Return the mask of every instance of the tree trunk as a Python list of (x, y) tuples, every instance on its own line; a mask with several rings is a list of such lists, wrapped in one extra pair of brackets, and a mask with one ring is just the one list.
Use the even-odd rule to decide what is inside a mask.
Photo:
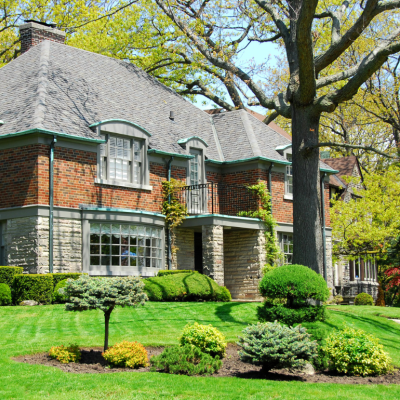
[(109, 322), (111, 314), (112, 311), (114, 307), (110, 307), (105, 313), (104, 311), (105, 323), (105, 333), (104, 346), (104, 350), (105, 352), (108, 348), (109, 327)]
[(304, 107), (297, 107), (292, 103), (292, 135), (293, 145), (292, 149), (293, 171), (293, 229), (294, 233), (293, 242), (293, 263), (308, 266), (316, 272), (323, 275), (323, 251), (320, 185), (319, 154), (319, 148), (317, 147), (310, 150), (303, 149), (318, 144), (318, 135), (320, 115), (312, 111), (312, 106)]

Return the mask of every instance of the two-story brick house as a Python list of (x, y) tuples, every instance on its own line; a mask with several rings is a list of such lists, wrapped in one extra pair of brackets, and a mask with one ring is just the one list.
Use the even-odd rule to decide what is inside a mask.
[[(45, 273), (49, 271), (83, 271), (93, 275), (134, 275), (151, 276), (167, 266), (182, 269), (198, 269), (228, 287), (236, 299), (258, 298), (257, 287), (265, 257), (264, 224), (257, 219), (238, 217), (236, 213), (249, 204), (244, 186), (261, 180), (266, 182), (271, 191), (273, 214), (278, 222), (278, 238), (289, 262), (292, 254), (292, 197), (291, 142), (284, 135), (269, 127), (244, 110), (211, 115), (199, 109), (132, 64), (64, 45), (64, 33), (46, 25), (30, 22), (20, 27), (23, 52), (17, 59), (0, 69), (0, 236), (1, 264), (22, 265), (27, 273)], [(186, 181), (185, 197), (190, 215), (177, 230), (176, 243), (179, 250), (172, 263), (167, 260), (165, 219), (161, 213), (162, 197), (162, 182), (170, 177)], [(329, 175), (336, 171), (321, 161), (321, 174), (324, 178), (324, 200), (328, 284), (333, 286), (329, 208)]]

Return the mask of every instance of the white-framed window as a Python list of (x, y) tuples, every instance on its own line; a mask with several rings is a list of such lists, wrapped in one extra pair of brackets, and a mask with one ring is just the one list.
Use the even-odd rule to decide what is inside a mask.
[(90, 223), (90, 267), (103, 267), (107, 268), (112, 267), (128, 267), (156, 268), (160, 269), (162, 266), (163, 252), (162, 241), (162, 228), (130, 224)]
[[(286, 165), (285, 176), (285, 195), (289, 197), (293, 197), (293, 169), (292, 164), (290, 165)], [(291, 162), (292, 162), (292, 154), (286, 154), (286, 159)]]
[(190, 185), (196, 185), (202, 183), (202, 179), (201, 175), (202, 169), (202, 151), (200, 150), (194, 149), (190, 149), (190, 155), (192, 155), (195, 157), (190, 159), (190, 173), (189, 177)]
[(0, 221), (0, 265), (5, 266), (6, 264), (6, 222), (4, 221)]
[(99, 165), (100, 174), (99, 178), (103, 180), (130, 183), (139, 185), (143, 183), (143, 178), (144, 174), (143, 169), (143, 140), (132, 138), (127, 138), (111, 135), (103, 136), (108, 142), (100, 145), (100, 167)]
[(293, 234), (291, 233), (279, 233), (279, 237), (278, 237), (281, 250), (284, 255), (284, 263), (287, 264), (292, 264), (293, 260)]
[(360, 257), (349, 262), (350, 274), (350, 281), (356, 281), (360, 280), (377, 282), (377, 267), (375, 258)]

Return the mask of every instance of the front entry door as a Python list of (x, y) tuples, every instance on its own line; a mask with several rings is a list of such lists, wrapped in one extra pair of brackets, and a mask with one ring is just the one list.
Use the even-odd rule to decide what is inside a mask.
[(202, 244), (202, 232), (194, 232), (194, 262), (195, 270), (199, 272), (199, 273), (203, 273), (203, 265)]

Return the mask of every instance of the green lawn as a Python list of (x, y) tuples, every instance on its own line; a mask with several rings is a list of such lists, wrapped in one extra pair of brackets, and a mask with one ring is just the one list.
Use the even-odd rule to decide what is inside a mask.
[[(0, 307), (0, 399), (7, 399), (140, 399), (330, 399), (400, 399), (400, 386), (311, 384), (296, 382), (272, 382), (260, 380), (248, 380), (237, 378), (221, 378), (177, 376), (155, 373), (72, 374), (50, 367), (22, 364), (11, 361), (10, 357), (23, 354), (47, 351), (53, 345), (76, 343), (82, 346), (101, 346), (103, 342), (103, 314), (95, 311), (79, 313), (64, 312), (62, 305), (33, 307)], [(255, 310), (258, 304), (246, 303), (148, 303), (141, 309), (118, 309), (113, 312), (110, 325), (110, 344), (126, 339), (138, 341), (146, 345), (162, 345), (176, 343), (181, 330), (189, 322), (197, 321), (204, 324), (211, 324), (221, 330), (230, 342), (234, 342), (241, 331), (247, 324), (256, 322)], [(400, 366), (400, 325), (377, 315), (383, 314), (395, 318), (400, 318), (400, 309), (369, 307), (340, 306), (331, 311), (331, 318), (323, 324), (314, 325), (312, 329), (328, 330), (343, 326), (345, 322), (373, 333), (379, 337), (396, 364)]]

